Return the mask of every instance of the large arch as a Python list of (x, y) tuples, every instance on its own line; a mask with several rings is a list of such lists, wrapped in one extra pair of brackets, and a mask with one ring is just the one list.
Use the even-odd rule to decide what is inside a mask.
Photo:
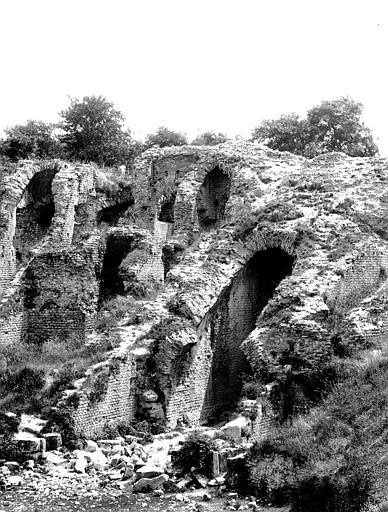
[(110, 234), (107, 239), (106, 247), (102, 266), (100, 292), (100, 302), (124, 293), (125, 289), (123, 279), (119, 272), (121, 263), (133, 248), (133, 238), (132, 236), (116, 234)]
[(196, 207), (199, 225), (201, 229), (210, 229), (218, 227), (224, 218), (225, 212), (225, 207), (230, 195), (231, 185), (231, 178), (217, 165), (214, 169), (207, 174), (201, 186), (196, 199)]
[(40, 242), (44, 238), (48, 231), (55, 213), (54, 197), (52, 191), (52, 182), (59, 169), (53, 168), (43, 170), (34, 174), (25, 189), (22, 197), (16, 208), (16, 219), (14, 239), (13, 243), (16, 252), (16, 256), (19, 261), (23, 260), (23, 255)]
[(210, 339), (210, 343), (212, 354), (212, 362), (200, 419), (204, 423), (209, 417), (214, 416), (234, 405), (240, 396), (242, 384), (241, 377), (245, 374), (251, 373), (250, 365), (240, 348), (241, 344), (255, 327), (257, 318), (268, 302), (282, 279), (291, 274), (294, 261), (293, 257), (280, 248), (270, 248), (256, 253), (237, 274), (230, 285), (222, 294), (209, 313), (205, 330)]

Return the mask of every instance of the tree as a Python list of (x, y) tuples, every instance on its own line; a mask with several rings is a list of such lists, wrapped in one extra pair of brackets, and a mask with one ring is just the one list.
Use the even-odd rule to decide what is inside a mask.
[(325, 101), (309, 110), (307, 116), (307, 120), (309, 131), (309, 142), (316, 145), (319, 152), (321, 147), (325, 150), (322, 152), (333, 151), (341, 151), (351, 156), (374, 156), (378, 151), (377, 145), (374, 142), (371, 132), (361, 121), (361, 117), (364, 105), (349, 98), (344, 97), (333, 101)]
[(134, 142), (131, 137), (130, 131), (124, 129), (124, 116), (104, 96), (85, 96), (82, 100), (72, 99), (69, 107), (59, 114), (63, 119), (62, 128), (64, 132), (62, 140), (65, 144), (70, 157), (78, 160), (110, 166), (129, 163), (134, 153)]
[(37, 121), (29, 120), (25, 125), (16, 125), (5, 130), (6, 138), (1, 141), (0, 146), (0, 153), (12, 161), (29, 158), (51, 158), (63, 156), (63, 148), (55, 134), (56, 125)]
[(154, 145), (157, 145), (161, 147), (174, 146), (180, 146), (188, 144), (187, 138), (184, 134), (170, 130), (163, 126), (159, 127), (155, 134), (151, 134), (147, 135), (145, 142), (145, 148), (147, 149)]
[(227, 138), (224, 134), (220, 133), (216, 134), (216, 133), (211, 131), (207, 131), (197, 136), (191, 143), (193, 145), (199, 145), (197, 146), (204, 145), (216, 145), (224, 142), (228, 139)]
[(297, 114), (293, 113), (288, 115), (282, 115), (278, 120), (264, 120), (259, 126), (255, 128), (252, 134), (252, 140), (257, 140), (265, 143), (272, 149), (276, 149), (282, 151), (288, 151), (297, 154), (303, 154), (306, 143), (306, 131), (305, 122), (302, 121)]
[(374, 142), (371, 132), (361, 121), (361, 116), (363, 108), (362, 104), (347, 97), (343, 97), (337, 100), (323, 102), (318, 106), (314, 107), (308, 111), (306, 120), (300, 120), (296, 114), (284, 115), (276, 120), (265, 120), (259, 126), (255, 128), (252, 134), (252, 140), (257, 140), (266, 143), (270, 148), (282, 151), (287, 151), (307, 157), (312, 157), (325, 153), (335, 151), (341, 151), (351, 156), (374, 156), (379, 150)]

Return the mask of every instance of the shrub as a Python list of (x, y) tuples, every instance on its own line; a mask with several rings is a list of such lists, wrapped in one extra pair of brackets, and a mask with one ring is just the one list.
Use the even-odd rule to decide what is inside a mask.
[(319, 408), (312, 409), (308, 415), (300, 416), (289, 423), (276, 427), (268, 439), (254, 444), (247, 456), (248, 475), (245, 482), (240, 482), (242, 492), (259, 495), (264, 501), (280, 504), (291, 502), (293, 512), (354, 512), (363, 510), (373, 496), (381, 497), (381, 490), (388, 476), (388, 467), (380, 462), (388, 451), (388, 420), (384, 412), (388, 407), (387, 383), (388, 375), (388, 358), (382, 357), (345, 374), (344, 380), (334, 386)]
[(292, 511), (295, 512), (328, 512), (359, 512), (364, 509), (371, 496), (371, 490), (372, 484), (370, 475), (362, 466), (353, 464), (345, 467), (341, 474), (318, 476), (317, 475), (309, 476), (302, 480), (293, 494), (292, 498), (293, 504)]
[(64, 446), (70, 449), (75, 449), (77, 445), (78, 436), (76, 435), (74, 417), (73, 419), (74, 409), (68, 405), (63, 405), (51, 410), (48, 422), (42, 432), (57, 432), (61, 433)]
[(12, 414), (11, 415), (4, 412), (0, 411), (0, 436), (10, 437), (17, 431), (20, 423), (20, 417)]
[(175, 464), (182, 469), (183, 474), (190, 472), (193, 466), (205, 475), (210, 477), (212, 474), (212, 452), (217, 449), (214, 441), (197, 431), (195, 431), (187, 437), (182, 446), (175, 459)]

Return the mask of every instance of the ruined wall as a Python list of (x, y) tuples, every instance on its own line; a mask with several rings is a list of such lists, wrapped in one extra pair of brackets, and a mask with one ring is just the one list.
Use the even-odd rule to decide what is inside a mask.
[[(94, 393), (93, 379), (85, 381), (78, 389), (81, 399), (76, 415), (79, 430), (101, 428), (104, 422), (131, 418), (134, 413), (135, 365), (125, 361), (147, 339), (153, 347), (150, 351), (159, 376), (159, 390), (169, 424), (173, 427), (185, 411), (193, 423), (209, 420), (219, 409), (228, 408), (239, 396), (239, 376), (250, 368), (258, 374), (265, 363), (284, 375), (290, 368), (280, 356), (292, 350), (309, 369), (318, 367), (330, 359), (339, 336), (344, 343), (384, 343), (387, 334), (387, 237), (380, 220), (388, 218), (386, 187), (388, 180), (387, 161), (380, 159), (354, 159), (341, 155), (328, 155), (312, 160), (273, 151), (242, 141), (234, 141), (215, 147), (152, 148), (138, 159), (133, 170), (133, 203), (128, 211), (118, 213), (107, 194), (101, 197), (92, 190), (92, 174), (82, 174), (80, 169), (61, 168), (53, 180), (52, 189), (56, 208), (51, 227), (35, 255), (63, 252), (90, 250), (93, 263), (97, 265), (103, 239), (115, 230), (127, 230), (133, 222), (143, 234), (142, 242), (130, 249), (119, 269), (125, 293), (130, 292), (130, 282), (153, 283), (153, 300), (142, 300), (139, 324), (118, 326), (122, 361), (111, 367), (101, 393)], [(261, 280), (248, 272), (246, 265), (256, 253), (274, 248), (281, 249), (296, 261), (291, 275), (274, 276), (266, 272)], [(69, 277), (60, 271), (55, 290), (69, 301), (85, 315), (85, 323), (93, 316), (66, 292), (62, 292), (60, 283)], [(35, 277), (43, 301), (54, 293), (47, 284), (55, 273), (44, 270), (41, 281), (37, 272)], [(217, 196), (207, 177), (217, 168), (220, 179), (231, 177)], [(11, 239), (3, 236), (2, 243), (7, 264), (0, 268), (12, 268)], [(94, 278), (83, 270), (73, 268), (87, 290)], [(171, 323), (168, 335), (158, 337), (158, 328), (164, 322)], [(269, 291), (260, 291), (260, 283), (272, 281)], [(5, 208), (8, 229), (12, 220), (11, 208)], [(269, 428), (270, 421), (263, 416), (259, 421), (263, 428)], [(82, 318), (74, 316), (74, 322), (86, 331)], [(44, 307), (41, 303), (37, 325), (42, 324)], [(211, 222), (203, 222), (201, 210)], [(216, 201), (222, 204), (218, 214)]]
[(24, 282), (24, 292), (27, 321), (27, 329), (26, 336), (29, 342), (39, 343), (55, 339), (65, 341), (71, 336), (83, 339), (90, 330), (97, 308), (99, 283), (97, 279), (95, 266), (91, 252), (86, 251), (82, 253), (73, 251), (45, 254), (35, 257), (26, 271)]
[(105, 425), (110, 424), (126, 423), (134, 417), (136, 410), (136, 395), (134, 381), (136, 374), (136, 359), (131, 353), (121, 359), (112, 359), (106, 363), (101, 363), (90, 370), (83, 384), (82, 391), (79, 395), (79, 400), (74, 417), (76, 431), (81, 435), (89, 437), (101, 432)]

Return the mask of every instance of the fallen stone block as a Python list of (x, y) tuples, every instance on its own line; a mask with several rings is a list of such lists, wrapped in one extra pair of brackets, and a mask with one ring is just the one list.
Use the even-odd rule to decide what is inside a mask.
[(45, 439), (46, 443), (46, 450), (49, 451), (57, 450), (61, 448), (62, 446), (62, 437), (60, 433), (47, 433), (42, 436)]
[(164, 470), (160, 467), (155, 465), (147, 464), (146, 465), (136, 470), (136, 474), (138, 478), (152, 478), (160, 475), (164, 473)]
[(245, 416), (239, 416), (239, 417), (229, 422), (221, 428), (221, 431), (232, 439), (235, 440), (239, 440), (244, 435), (250, 431), (251, 426), (251, 422), (249, 418)]
[(7, 461), (4, 463), (4, 467), (8, 468), (10, 471), (11, 472), (17, 471), (20, 467), (20, 465), (18, 462), (14, 461)]
[(22, 452), (25, 457), (29, 459), (40, 460), (43, 456), (46, 451), (46, 443), (45, 439), (41, 438), (33, 437), (27, 434), (24, 437), (23, 433), (19, 433), (12, 439), (12, 443), (15, 444), (15, 450)]
[(81, 457), (76, 459), (74, 467), (74, 471), (77, 473), (85, 473), (86, 468), (87, 466), (87, 462), (85, 458), (84, 458)]
[(96, 442), (92, 440), (86, 440), (85, 443), (85, 451), (90, 452), (95, 452), (98, 448), (98, 446)]
[(169, 479), (168, 475), (164, 474), (151, 478), (143, 478), (139, 480), (134, 484), (133, 489), (136, 492), (147, 492), (155, 490), (163, 487), (163, 486)]

